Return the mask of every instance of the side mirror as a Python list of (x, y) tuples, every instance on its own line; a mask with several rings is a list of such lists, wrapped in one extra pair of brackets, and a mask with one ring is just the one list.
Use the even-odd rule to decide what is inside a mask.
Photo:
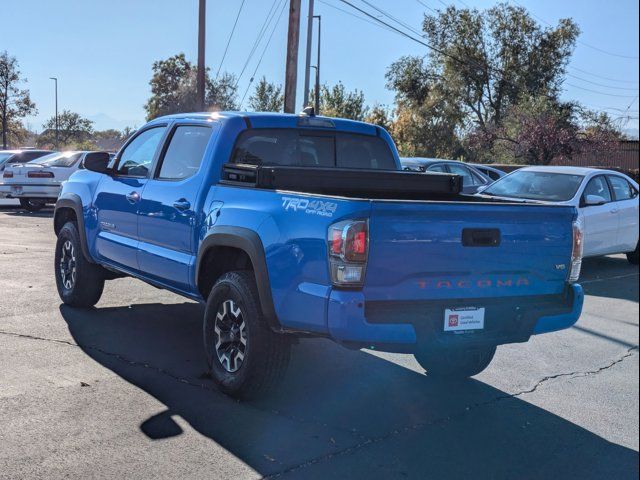
[(87, 154), (84, 160), (84, 165), (85, 169), (96, 172), (104, 174), (110, 173), (109, 163), (111, 158), (108, 152), (92, 152)]
[(606, 199), (598, 195), (586, 195), (584, 203), (585, 206), (596, 206), (603, 205), (607, 203)]

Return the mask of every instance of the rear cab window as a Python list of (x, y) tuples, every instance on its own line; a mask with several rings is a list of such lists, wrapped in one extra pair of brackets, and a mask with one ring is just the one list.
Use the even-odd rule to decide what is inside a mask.
[(379, 137), (345, 132), (319, 131), (296, 129), (253, 129), (245, 131), (239, 135), (230, 163), (260, 165), (313, 167), (388, 170), (397, 170), (396, 162), (387, 143)]

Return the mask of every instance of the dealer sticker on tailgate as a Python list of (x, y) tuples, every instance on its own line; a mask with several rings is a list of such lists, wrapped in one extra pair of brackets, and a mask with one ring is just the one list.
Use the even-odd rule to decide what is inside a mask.
[(445, 309), (444, 327), (444, 331), (455, 331), (476, 330), (484, 328), (484, 324), (485, 308), (469, 307), (463, 307), (459, 308)]

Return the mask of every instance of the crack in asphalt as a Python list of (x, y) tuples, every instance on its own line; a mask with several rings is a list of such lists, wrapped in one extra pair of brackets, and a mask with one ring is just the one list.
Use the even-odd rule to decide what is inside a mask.
[[(627, 349), (625, 353), (609, 363), (594, 370), (567, 372), (543, 377), (529, 388), (515, 393), (498, 396), (486, 401), (467, 405), (463, 411), (425, 422), (421, 422), (395, 429), (383, 435), (369, 438), (363, 435), (358, 434), (362, 441), (346, 448), (322, 455), (311, 459), (273, 474), (263, 476), (262, 480), (267, 480), (277, 478), (329, 460), (335, 457), (349, 455), (369, 446), (383, 442), (394, 437), (430, 426), (442, 425), (466, 415), (471, 411), (505, 400), (517, 398), (534, 392), (548, 381), (560, 378), (580, 378), (599, 374), (619, 364), (636, 353), (639, 347), (637, 345)], [(75, 347), (83, 349), (89, 349), (114, 358), (133, 366), (146, 368), (184, 384), (219, 393), (219, 390), (200, 383), (195, 383), (185, 378), (176, 375), (162, 368), (154, 366), (146, 362), (132, 360), (117, 353), (109, 352), (98, 347), (78, 344), (70, 341), (37, 336), (0, 330), (0, 334), (21, 338), (51, 342)], [(287, 415), (277, 410), (266, 410), (252, 406), (250, 407), (264, 413), (268, 412), (299, 423), (313, 424), (325, 428), (329, 427), (341, 430), (340, 428), (306, 420), (302, 418)], [(352, 430), (345, 430), (352, 434)]]
[(263, 476), (261, 480), (267, 480), (277, 478), (320, 463), (330, 460), (335, 457), (349, 455), (369, 446), (373, 445), (412, 431), (416, 431), (425, 427), (443, 425), (455, 419), (462, 417), (471, 411), (486, 406), (505, 400), (511, 399), (535, 392), (540, 386), (550, 380), (565, 377), (579, 378), (598, 374), (620, 363), (638, 351), (638, 345), (627, 349), (625, 354), (606, 365), (594, 370), (563, 373), (555, 375), (546, 376), (539, 380), (529, 389), (511, 394), (496, 397), (490, 400), (473, 404), (466, 406), (464, 411), (427, 422), (422, 422), (399, 428), (377, 437), (369, 438), (362, 442), (351, 446), (336, 452), (320, 456), (284, 470), (270, 475)]

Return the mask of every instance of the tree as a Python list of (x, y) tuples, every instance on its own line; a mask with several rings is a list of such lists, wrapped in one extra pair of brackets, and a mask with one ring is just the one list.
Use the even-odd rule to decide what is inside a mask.
[[(502, 163), (522, 163), (534, 165), (547, 165), (556, 160), (569, 159), (576, 155), (591, 152), (605, 154), (613, 150), (622, 136), (607, 114), (597, 114), (585, 109), (578, 104), (570, 102), (558, 103), (546, 97), (533, 97), (511, 107), (506, 113), (502, 125), (491, 131), (478, 130), (469, 136), (470, 145), (478, 151), (483, 152), (487, 151), (491, 158)], [(490, 145), (490, 149), (485, 151), (486, 145)]]
[(267, 81), (263, 76), (256, 86), (253, 94), (249, 100), (249, 108), (254, 111), (261, 112), (282, 112), (284, 105), (284, 98), (282, 86)]
[[(152, 67), (153, 75), (150, 82), (152, 94), (145, 105), (148, 120), (164, 115), (183, 112), (190, 112), (198, 109), (196, 87), (197, 67), (187, 60), (184, 54), (180, 53), (165, 60), (155, 61)], [(235, 76), (227, 73), (213, 79), (209, 75), (209, 68), (205, 73), (205, 110), (237, 110), (237, 82)]]
[(7, 50), (0, 54), (0, 126), (2, 130), (2, 145), (5, 150), (10, 143), (17, 143), (24, 128), (20, 120), (28, 115), (32, 115), (38, 113), (35, 104), (31, 101), (28, 89), (19, 89), (19, 84), (27, 80), (22, 78), (17, 59), (9, 56)]
[[(500, 4), (487, 10), (461, 9), (451, 6), (433, 15), (425, 15), (423, 26), (425, 40), (431, 47), (425, 57), (403, 57), (391, 65), (386, 74), (388, 88), (395, 90), (398, 119), (410, 117), (415, 121), (434, 128), (441, 140), (429, 143), (420, 138), (421, 132), (411, 123), (404, 123), (411, 131), (403, 133), (408, 144), (427, 149), (427, 153), (455, 150), (469, 131), (480, 132), (485, 139), (491, 138), (490, 133), (501, 126), (507, 112), (526, 98), (541, 97), (556, 99), (559, 93), (567, 65), (579, 33), (578, 27), (569, 19), (560, 20), (557, 26), (542, 29), (524, 8), (505, 4)], [(447, 132), (454, 136), (447, 140)]]
[[(93, 122), (83, 117), (79, 114), (65, 109), (58, 117), (58, 141), (61, 148), (74, 148), (79, 144), (87, 146), (86, 142), (91, 140), (91, 137), (94, 132), (93, 127)], [(38, 138), (36, 143), (40, 147), (51, 147), (55, 146), (56, 134), (56, 121), (55, 116), (49, 119), (43, 126), (43, 131)]]
[(392, 114), (389, 109), (382, 105), (376, 103), (368, 112), (364, 120), (365, 122), (380, 126), (381, 127), (390, 132), (393, 123)]
[[(322, 115), (349, 119), (363, 121), (368, 112), (368, 107), (366, 106), (363, 92), (356, 89), (351, 92), (347, 92), (342, 82), (337, 82), (339, 83), (330, 88), (326, 84), (320, 87), (320, 112)], [(311, 90), (310, 98), (315, 98), (315, 90)]]

